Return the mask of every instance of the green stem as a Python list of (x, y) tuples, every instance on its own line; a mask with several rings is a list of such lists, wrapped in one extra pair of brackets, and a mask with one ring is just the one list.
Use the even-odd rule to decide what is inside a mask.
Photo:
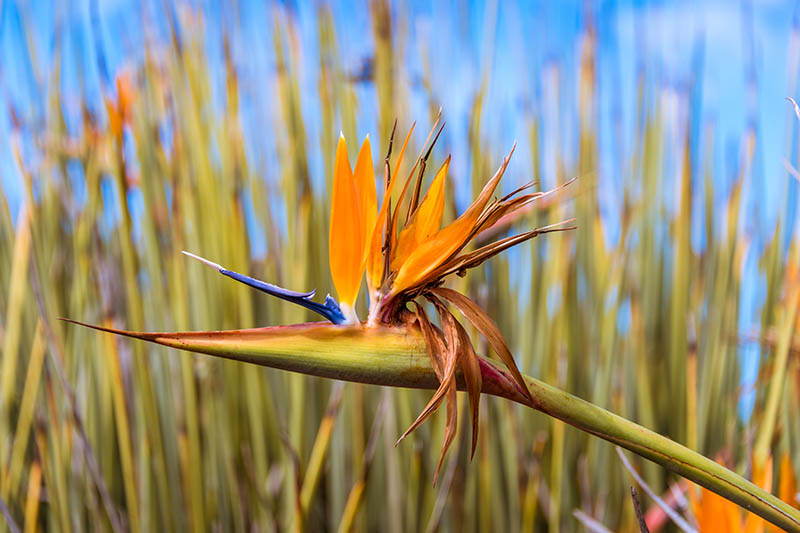
[[(319, 323), (268, 328), (214, 332), (158, 333), (135, 333), (90, 326), (97, 329), (191, 351), (321, 377), (379, 385), (423, 389), (437, 389), (438, 382), (427, 355), (423, 338), (414, 330), (406, 328), (366, 328), (359, 326), (335, 326)], [(481, 359), (483, 393), (502, 397), (528, 406), (638, 454), (734, 502), (787, 531), (800, 531), (800, 512), (776, 497), (712, 460), (663, 436), (588, 402), (531, 377), (525, 377), (534, 400), (532, 406), (505, 371), (487, 359)], [(459, 379), (459, 389), (463, 390), (463, 381)]]
[(791, 300), (788, 309), (788, 315), (780, 331), (775, 355), (772, 378), (770, 384), (761, 428), (755, 442), (753, 452), (759, 466), (763, 467), (768, 459), (770, 446), (773, 438), (781, 398), (786, 381), (786, 375), (792, 336), (800, 304), (800, 294), (796, 293)]

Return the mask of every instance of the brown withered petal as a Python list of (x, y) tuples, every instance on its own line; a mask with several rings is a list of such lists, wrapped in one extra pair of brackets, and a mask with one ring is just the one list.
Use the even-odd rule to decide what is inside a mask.
[(396, 444), (400, 442), (426, 420), (439, 406), (443, 400), (447, 391), (448, 381), (447, 381), (444, 361), (447, 348), (441, 333), (430, 321), (422, 306), (415, 301), (416, 315), (422, 334), (424, 338), (433, 369), (439, 379), (440, 385), (434, 395), (417, 418), (401, 436)]
[[(523, 191), (531, 188), (538, 184), (538, 180), (533, 180), (528, 182), (502, 197), (499, 202), (503, 202), (515, 196)], [(538, 192), (533, 194), (539, 194)]]
[(441, 320), (441, 331), (431, 323), (422, 305), (415, 301), (417, 319), (426, 342), (433, 367), (440, 381), (440, 387), (414, 422), (401, 437), (398, 442), (417, 428), (445, 401), (447, 406), (446, 427), (441, 453), (434, 478), (434, 483), (437, 478), (445, 455), (457, 433), (456, 384), (456, 371), (461, 368), (468, 394), (471, 417), (472, 436), (470, 457), (473, 457), (477, 445), (479, 405), (482, 382), (479, 361), (466, 331), (441, 300), (431, 293), (426, 293), (425, 297), (433, 304)]
[(496, 202), (487, 206), (469, 238), (471, 239), (482, 232), (491, 228), (504, 217), (525, 207), (533, 201), (558, 193), (573, 183), (578, 178), (572, 178), (561, 185), (555, 188), (545, 192), (536, 192), (517, 197), (516, 194), (529, 187), (528, 183), (502, 198), (499, 202)]
[(478, 266), (484, 262), (507, 249), (525, 241), (546, 233), (565, 231), (576, 229), (576, 226), (562, 227), (561, 226), (575, 221), (570, 219), (547, 226), (516, 235), (507, 237), (468, 253), (454, 258), (442, 265), (435, 273), (435, 279), (441, 279), (451, 274)]
[(459, 338), (455, 318), (437, 298), (429, 298), (436, 308), (440, 316), (447, 349), (445, 353), (445, 360), (447, 372), (445, 377), (447, 389), (446, 396), (446, 420), (445, 431), (440, 456), (434, 476), (434, 484), (435, 486), (443, 460), (457, 433), (457, 400), (456, 396), (457, 386), (455, 378), (455, 371), (458, 365), (459, 355)]
[(442, 331), (433, 325), (428, 318), (423, 306), (415, 302), (417, 318), (431, 358), (432, 365), (441, 384), (429, 402), (414, 422), (399, 439), (398, 443), (414, 430), (439, 408), (442, 401), (446, 399), (446, 420), (445, 433), (440, 456), (434, 476), (435, 485), (443, 460), (457, 433), (457, 386), (455, 375), (458, 364), (459, 348), (457, 324), (454, 317), (449, 313), (441, 302), (433, 302), (439, 312), (445, 311), (442, 317)]
[(492, 348), (508, 369), (520, 389), (521, 393), (533, 404), (533, 399), (528, 388), (502, 335), (494, 321), (474, 302), (467, 297), (451, 289), (443, 288), (431, 288), (430, 292), (446, 300), (455, 306), (481, 333), (485, 337)]
[(447, 387), (446, 402), (446, 420), (445, 433), (439, 460), (435, 471), (433, 484), (436, 485), (439, 473), (445, 456), (456, 435), (457, 429), (457, 412), (456, 383), (454, 379)]
[(473, 227), (470, 236), (470, 240), (476, 235), (485, 229), (491, 227), (494, 223), (507, 214), (523, 207), (527, 204), (543, 196), (543, 192), (534, 192), (523, 195), (511, 197), (505, 197), (500, 200), (494, 199), (488, 203)]
[(506, 215), (520, 209), (529, 203), (543, 196), (544, 193), (532, 193), (526, 195), (506, 200), (493, 203), (486, 208), (470, 234), (470, 240), (479, 233), (492, 226)]
[(460, 323), (456, 321), (459, 339), (460, 361), (469, 400), (471, 420), (472, 437), (470, 459), (473, 459), (476, 448), (478, 436), (479, 411), (480, 397), (482, 386), (482, 377), (478, 357), (475, 352), (468, 334), (464, 327)]

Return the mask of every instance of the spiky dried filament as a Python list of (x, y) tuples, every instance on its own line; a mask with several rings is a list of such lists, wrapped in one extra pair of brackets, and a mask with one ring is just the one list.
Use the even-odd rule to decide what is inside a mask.
[(565, 225), (574, 222), (574, 218), (502, 239), (473, 251), (456, 257), (439, 267), (432, 275), (432, 279), (442, 279), (452, 274), (464, 274), (467, 270), (478, 266), (492, 257), (511, 247), (546, 233), (575, 230), (575, 226), (566, 227)]
[(443, 262), (463, 248), (467, 243), (476, 223), (479, 219), (496, 188), (508, 164), (514, 148), (510, 152), (497, 172), (485, 186), (477, 198), (464, 214), (434, 235), (410, 254), (406, 261), (398, 269), (389, 296), (391, 297), (416, 286), (422, 281), (427, 279), (428, 275)]
[[(391, 216), (391, 223), (389, 233), (390, 244), (389, 249), (393, 250), (396, 243), (399, 226), (400, 214), (400, 210), (403, 205), (409, 186), (413, 179), (414, 175), (424, 158), (429, 157), (432, 148), (439, 136), (433, 137), (433, 143), (428, 148), (428, 145), (441, 119), (441, 109), (421, 149), (429, 148), (425, 156), (421, 150), (404, 183), (404, 185), (399, 196), (397, 204)], [(408, 221), (412, 213), (413, 200), (411, 200), (405, 217), (403, 227)], [(399, 169), (399, 163), (396, 168)]]
[[(391, 252), (387, 244), (388, 237), (392, 227), (391, 208), (391, 200), (394, 187), (397, 179), (392, 179), (390, 166), (388, 161), (391, 151), (387, 156), (384, 184), (383, 201), (370, 237), (369, 245), (365, 251), (366, 257), (367, 282), (371, 298), (373, 298), (383, 281), (386, 261), (384, 255), (389, 256)], [(410, 128), (394, 167), (397, 171), (401, 166), (407, 146), (415, 127), (415, 122)]]

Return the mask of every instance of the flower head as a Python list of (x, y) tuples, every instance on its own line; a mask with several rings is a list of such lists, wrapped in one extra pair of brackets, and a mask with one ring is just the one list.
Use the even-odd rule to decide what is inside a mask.
[(121, 138), (124, 126), (130, 124), (132, 119), (132, 107), (136, 95), (133, 82), (129, 71), (124, 71), (115, 77), (116, 90), (116, 99), (109, 96), (105, 98), (106, 110), (108, 114), (109, 122), (109, 127), (115, 138)]
[[(349, 324), (361, 327), (403, 326), (418, 328), (425, 340), (431, 362), (440, 384), (432, 399), (401, 439), (417, 427), (445, 401), (447, 405), (447, 422), (442, 457), (454, 438), (457, 426), (455, 402), (458, 376), (463, 378), (469, 397), (472, 422), (472, 454), (477, 442), (477, 422), (482, 380), (479, 362), (468, 333), (450, 310), (451, 305), (486, 338), (489, 345), (507, 368), (520, 394), (533, 404), (528, 388), (497, 325), (476, 303), (466, 296), (443, 286), (447, 278), (454, 274), (460, 275), (506, 249), (544, 233), (569, 229), (561, 223), (503, 238), (471, 250), (466, 249), (476, 237), (505, 217), (549, 193), (531, 192), (532, 182), (497, 200), (494, 196), (512, 155), (513, 148), (467, 210), (450, 223), (442, 226), (450, 157), (438, 168), (424, 196), (421, 190), (428, 159), (441, 132), (437, 120), (403, 185), (393, 210), (392, 199), (397, 177), (414, 125), (409, 131), (393, 166), (391, 160), (394, 130), (384, 162), (383, 203), (378, 211), (377, 191), (369, 136), (362, 143), (354, 169), (350, 164), (344, 137), (340, 136), (335, 157), (329, 232), (329, 260), (331, 276), (340, 302), (327, 295), (324, 305), (313, 301), (314, 292), (295, 292), (230, 271), (216, 264), (190, 254), (224, 274), (277, 297), (303, 306), (320, 314), (336, 324)], [(369, 304), (368, 321), (362, 325), (354, 309), (365, 272)], [(429, 317), (425, 302), (438, 314), (438, 323)]]
[[(485, 336), (489, 344), (507, 367), (523, 395), (533, 402), (526, 385), (496, 324), (468, 297), (442, 286), (449, 275), (461, 275), (507, 248), (546, 232), (568, 229), (559, 224), (526, 232), (499, 240), (470, 251), (465, 249), (477, 235), (493, 226), (502, 218), (546, 194), (541, 192), (529, 192), (532, 182), (497, 200), (493, 197), (514, 151), (514, 147), (468, 209), (453, 222), (442, 227), (449, 157), (444, 161), (421, 200), (421, 183), (430, 153), (441, 132), (441, 127), (428, 145), (438, 124), (438, 119), (421, 152), (406, 179), (394, 212), (391, 208), (393, 188), (413, 127), (407, 136), (395, 165), (391, 165), (391, 140), (384, 168), (383, 204), (376, 216), (377, 199), (368, 138), (363, 142), (354, 171), (350, 170), (344, 139), (340, 137), (335, 166), (330, 229), (330, 254), (331, 274), (346, 316), (354, 317), (353, 307), (365, 270), (370, 301), (367, 326), (392, 325), (400, 323), (415, 324), (423, 334), (440, 386), (426, 407), (404, 436), (414, 429), (447, 399), (447, 425), (442, 454), (452, 442), (457, 424), (455, 402), (457, 372), (461, 372), (467, 386), (472, 417), (472, 453), (477, 442), (477, 423), (481, 378), (478, 361), (468, 334), (448, 308), (448, 303), (454, 307)], [(421, 301), (429, 301), (439, 316), (438, 327), (430, 320)], [(412, 180), (414, 184), (413, 192), (406, 198)], [(403, 206), (405, 210), (404, 223), (400, 223)]]

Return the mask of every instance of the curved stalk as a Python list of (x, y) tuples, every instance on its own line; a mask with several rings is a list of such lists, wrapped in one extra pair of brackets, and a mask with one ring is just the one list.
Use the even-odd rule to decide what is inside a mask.
[[(77, 323), (99, 330), (140, 339), (175, 348), (321, 377), (379, 385), (423, 389), (437, 389), (438, 382), (430, 363), (422, 336), (413, 328), (366, 328), (359, 326), (336, 326), (324, 323), (214, 332), (152, 333), (130, 332)], [(657, 433), (536, 379), (525, 375), (534, 403), (530, 403), (507, 372), (487, 359), (480, 358), (483, 381), (482, 392), (521, 403), (596, 436), (625, 448), (662, 466), (732, 501), (787, 531), (800, 531), (800, 512), (742, 477), (710, 459)], [(459, 378), (459, 390), (464, 390), (463, 380)]]

